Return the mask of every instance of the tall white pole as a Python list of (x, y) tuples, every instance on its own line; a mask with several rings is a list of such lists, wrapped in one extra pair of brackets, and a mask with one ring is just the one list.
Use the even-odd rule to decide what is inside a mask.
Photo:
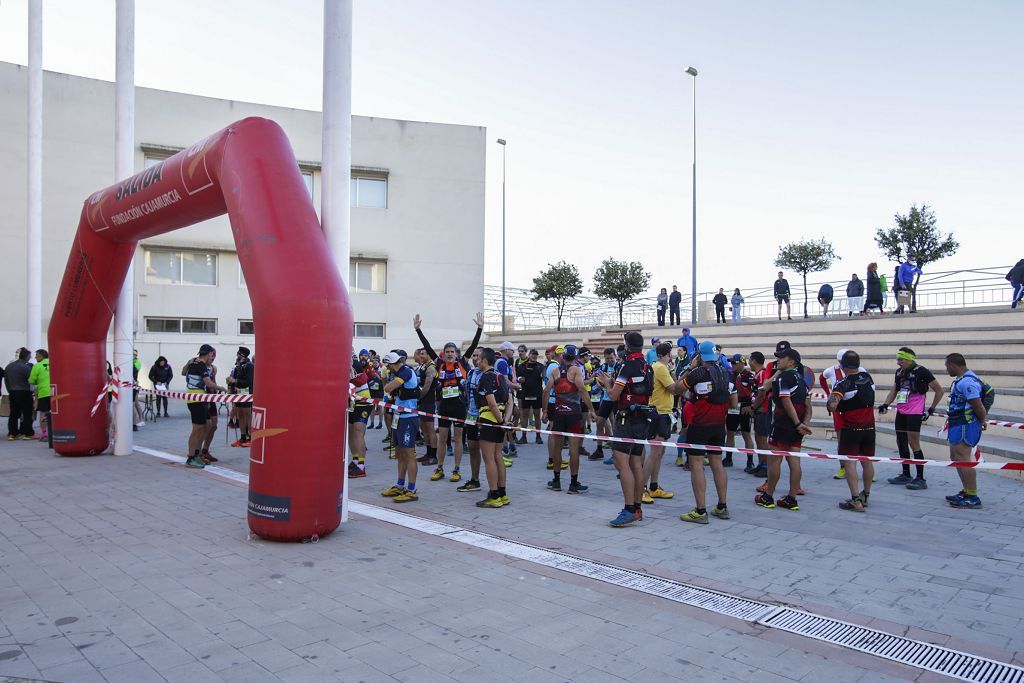
[(42, 0), (29, 0), (28, 71), (28, 156), (27, 259), (27, 274), (26, 341), (29, 349), (33, 351), (42, 347), (42, 315), (41, 304), (42, 272), (42, 151), (43, 106), (42, 33)]
[[(135, 101), (134, 96), (134, 37), (135, 23), (134, 0), (117, 0), (116, 5), (115, 126), (115, 180), (127, 179), (135, 173), (134, 132)], [(114, 325), (114, 365), (119, 368), (122, 381), (132, 380), (133, 374), (134, 312), (134, 281), (135, 271), (133, 258), (118, 299)], [(120, 392), (121, 399), (117, 405), (115, 414), (116, 436), (113, 454), (121, 456), (131, 455), (133, 448), (133, 394), (131, 388), (122, 388)]]
[(691, 302), (691, 324), (697, 324), (697, 197), (696, 193), (697, 183), (697, 140), (696, 117), (696, 83), (698, 72), (694, 67), (688, 67), (687, 72), (693, 77), (693, 154), (692, 177), (692, 279)]
[(506, 208), (507, 204), (506, 199), (506, 166), (507, 141), (499, 138), (496, 142), (502, 146), (502, 252), (502, 265), (501, 269), (502, 275), (501, 331), (503, 336), (507, 333), (506, 316)]
[[(323, 73), (321, 199), (321, 221), (330, 253), (347, 288), (349, 277), (350, 243), (351, 183), (351, 156), (352, 12), (352, 0), (324, 0)], [(341, 518), (343, 523), (348, 521), (349, 505), (348, 471), (346, 466), (344, 477)], [(341, 349), (343, 360), (351, 357), (352, 349)], [(352, 463), (346, 434), (346, 462)]]

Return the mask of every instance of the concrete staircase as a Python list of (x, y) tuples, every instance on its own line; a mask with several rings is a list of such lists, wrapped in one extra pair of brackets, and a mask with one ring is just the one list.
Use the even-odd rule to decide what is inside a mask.
[[(895, 368), (895, 351), (901, 346), (913, 347), (921, 364), (929, 368), (947, 389), (951, 381), (945, 372), (943, 362), (948, 352), (963, 353), (971, 369), (996, 389), (997, 397), (990, 419), (1024, 423), (1024, 310), (1011, 311), (1004, 307), (964, 309), (866, 317), (840, 315), (825, 319), (817, 317), (718, 325), (707, 323), (691, 327), (691, 333), (700, 340), (710, 339), (721, 345), (725, 354), (760, 351), (770, 358), (778, 340), (786, 339), (801, 353), (804, 363), (818, 372), (833, 363), (840, 347), (856, 350), (879, 386), (890, 387)], [(627, 327), (570, 332), (536, 331), (508, 334), (505, 339), (542, 350), (555, 343), (576, 343), (599, 353), (606, 346), (618, 346)], [(988, 460), (1024, 460), (1024, 430), (990, 426), (982, 441), (982, 452)], [(937, 416), (921, 431), (928, 458), (948, 458), (943, 435), (936, 432), (943, 424)], [(878, 425), (880, 446), (896, 448), (891, 416), (881, 417)], [(654, 335), (674, 342), (681, 332), (679, 327), (637, 329), (649, 344)], [(822, 400), (817, 402), (823, 419), (814, 420), (819, 430), (830, 432), (831, 423), (825, 416)], [(503, 339), (489, 334), (486, 343), (497, 345)], [(879, 401), (886, 395), (880, 390)]]

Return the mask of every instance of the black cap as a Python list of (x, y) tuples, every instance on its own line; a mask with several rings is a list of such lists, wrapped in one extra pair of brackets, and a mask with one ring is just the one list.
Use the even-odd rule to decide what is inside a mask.
[(781, 354), (777, 353), (776, 356), (781, 359), (782, 358), (788, 358), (792, 360), (798, 364), (801, 362), (801, 357), (798, 351), (792, 348), (788, 348), (783, 350)]
[(197, 355), (202, 356), (211, 353), (215, 351), (214, 347), (208, 344), (202, 344)]
[(241, 345), (238, 349), (237, 354), (247, 358), (250, 357), (251, 353), (250, 349)]
[(785, 351), (792, 349), (790, 342), (785, 340), (782, 340), (777, 343), (774, 355), (777, 359), (783, 357)]

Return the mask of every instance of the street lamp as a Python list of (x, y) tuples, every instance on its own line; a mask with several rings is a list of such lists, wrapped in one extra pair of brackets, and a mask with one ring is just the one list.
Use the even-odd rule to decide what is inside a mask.
[(502, 146), (502, 281), (501, 328), (503, 337), (507, 333), (506, 326), (506, 157), (507, 143), (505, 139), (498, 138), (497, 143)]
[(697, 324), (697, 277), (696, 273), (697, 263), (697, 239), (696, 180), (697, 176), (696, 155), (696, 84), (698, 72), (693, 66), (687, 68), (685, 72), (693, 77), (693, 154), (692, 177), (692, 280), (691, 303), (691, 324)]

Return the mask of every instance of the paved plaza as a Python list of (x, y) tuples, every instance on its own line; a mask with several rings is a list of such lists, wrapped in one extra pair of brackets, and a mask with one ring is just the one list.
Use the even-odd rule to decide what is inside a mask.
[[(1, 442), (0, 458), (0, 681), (4, 676), (51, 681), (202, 681), (515, 680), (885, 681), (950, 679), (861, 653), (360, 516), (317, 544), (278, 544), (249, 537), (245, 521), (245, 485), (140, 453), (128, 457), (58, 458), (38, 442)], [(883, 483), (892, 469), (883, 465), (866, 515), (838, 510), (846, 483), (832, 480), (835, 462), (807, 462), (801, 511), (765, 510), (752, 504), (757, 481), (736, 467), (730, 473), (731, 520), (693, 527), (677, 520), (692, 504), (688, 475), (667, 455), (660, 482), (677, 497), (645, 508), (644, 523), (619, 530), (606, 525), (622, 505), (613, 467), (584, 461), (581, 480), (592, 488), (582, 497), (546, 491), (545, 446), (525, 446), (509, 473), (510, 507), (483, 511), (472, 504), (480, 494), (458, 494), (453, 483), (428, 481), (431, 468), (420, 468), (420, 501), (397, 507), (377, 494), (394, 480), (394, 466), (381, 449), (381, 431), (369, 431), (368, 478), (352, 481), (352, 499), (525, 543), (766, 602), (783, 604), (1006, 662), (1024, 663), (1024, 521), (1024, 484), (994, 475), (981, 476), (982, 511), (954, 511), (943, 504), (942, 495), (958, 490), (953, 470), (929, 471), (930, 490), (915, 493)], [(173, 418), (148, 425), (136, 435), (139, 445), (181, 455), (189, 426), (180, 403)], [(214, 450), (226, 468), (246, 472), (247, 453), (226, 446), (220, 432)]]

